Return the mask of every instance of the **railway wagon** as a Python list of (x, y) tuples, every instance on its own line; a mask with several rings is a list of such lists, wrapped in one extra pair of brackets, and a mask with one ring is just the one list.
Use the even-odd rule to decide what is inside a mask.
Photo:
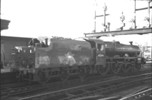
[(122, 44), (118, 42), (114, 41), (112, 42), (108, 42), (96, 39), (83, 39), (86, 41), (81, 41), (69, 39), (58, 39), (56, 40), (52, 40), (50, 44), (51, 45), (45, 46), (47, 47), (42, 47), (39, 45), (27, 47), (25, 46), (16, 47), (16, 51), (13, 53), (14, 58), (14, 62), (15, 64), (21, 72), (24, 72), (20, 75), (24, 76), (27, 75), (33, 75), (31, 76), (33, 77), (28, 79), (40, 82), (48, 82), (51, 78), (55, 77), (59, 77), (63, 81), (67, 80), (70, 76), (74, 75), (78, 76), (82, 80), (83, 80), (88, 76), (94, 74), (98, 74), (104, 76), (106, 76), (110, 71), (114, 74), (125, 73), (139, 71), (141, 67), (142, 64), (144, 64), (144, 59), (138, 55), (141, 53), (139, 47), (131, 44), (129, 45)]

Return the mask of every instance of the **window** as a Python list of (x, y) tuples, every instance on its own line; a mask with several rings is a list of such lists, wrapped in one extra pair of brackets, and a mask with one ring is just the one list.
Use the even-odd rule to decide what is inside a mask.
[(97, 50), (99, 51), (103, 51), (104, 49), (104, 45), (102, 44), (97, 44)]
[(97, 46), (97, 50), (100, 51), (101, 49), (101, 44), (98, 44)]
[(99, 50), (103, 51), (104, 49), (104, 45), (101, 45), (101, 49)]

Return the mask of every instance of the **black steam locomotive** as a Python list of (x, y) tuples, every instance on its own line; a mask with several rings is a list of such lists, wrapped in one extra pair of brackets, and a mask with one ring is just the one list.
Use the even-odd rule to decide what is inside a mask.
[(75, 75), (76, 76), (80, 77), (81, 80), (84, 80), (86, 76), (88, 76), (94, 74), (98, 74), (104, 76), (106, 76), (109, 72), (115, 74), (132, 72), (139, 71), (141, 68), (142, 64), (144, 64), (144, 59), (138, 55), (141, 53), (139, 47), (131, 44), (129, 45), (125, 45), (115, 41), (113, 42), (107, 42), (97, 39), (83, 39), (86, 41), (81, 41), (69, 39), (52, 39), (50, 45), (47, 44), (47, 40), (46, 43), (42, 45), (38, 42), (31, 46), (24, 46), (16, 47), (13, 52), (12, 51), (14, 69), (18, 70), (19, 72), (18, 76), (22, 78), (25, 78), (31, 81), (37, 81), (41, 83), (45, 83), (47, 82), (52, 78), (58, 77), (59, 78), (63, 81), (67, 80), (70, 77)]

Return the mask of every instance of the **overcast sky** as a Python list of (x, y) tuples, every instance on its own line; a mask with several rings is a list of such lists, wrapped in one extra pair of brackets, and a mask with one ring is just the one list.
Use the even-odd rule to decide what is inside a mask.
[[(111, 22), (111, 30), (114, 30), (118, 28), (120, 24), (120, 20), (121, 12), (123, 11), (126, 18), (125, 17), (126, 28), (128, 28), (132, 25), (128, 22), (133, 18), (134, 2), (134, 0), (1, 0), (1, 18), (7, 19), (11, 21), (8, 30), (4, 30), (0, 33), (3, 35), (14, 36), (26, 37), (30, 37), (49, 36), (47, 37), (55, 36), (72, 37), (70, 38), (84, 37), (84, 33), (91, 32), (93, 31), (94, 27), (94, 12), (96, 8), (96, 10), (98, 15), (102, 15), (103, 13), (103, 8), (104, 2), (107, 6), (107, 13), (110, 14), (107, 18), (107, 22)], [(137, 12), (137, 23), (138, 27), (142, 27), (147, 24), (143, 21), (144, 17), (148, 15), (147, 10)], [(126, 40), (125, 42), (130, 40), (131, 39), (139, 42), (139, 40), (137, 40), (137, 37), (141, 40), (145, 42), (150, 42), (152, 35), (147, 35), (143, 36), (135, 36), (127, 37), (129, 36), (124, 37), (123, 41)], [(97, 21), (97, 31), (102, 31), (103, 29), (102, 25), (103, 23), (103, 18), (98, 18)], [(146, 1), (137, 1), (137, 8), (146, 7), (148, 5)], [(152, 12), (151, 15), (152, 17)]]

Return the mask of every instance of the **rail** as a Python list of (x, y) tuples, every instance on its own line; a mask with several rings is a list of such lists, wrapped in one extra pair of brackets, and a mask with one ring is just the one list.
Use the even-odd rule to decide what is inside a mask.
[[(60, 90), (42, 93), (30, 96), (20, 97), (20, 99), (18, 100), (29, 100), (33, 99), (40, 100), (39, 98), (50, 98), (52, 100), (72, 100), (72, 99), (89, 95), (93, 95), (97, 93), (100, 93), (105, 94), (115, 90), (129, 86), (135, 85), (136, 83), (136, 85), (151, 79), (151, 73), (149, 73), (140, 75), (126, 77), (115, 79), (109, 80), (96, 83), (95, 83), (84, 85), (74, 87)], [(66, 99), (63, 99), (64, 98)]]
[(147, 96), (151, 95), (152, 97), (152, 88), (149, 88), (145, 90), (134, 94), (129, 95), (120, 99), (121, 100), (135, 100), (141, 98), (145, 96)]

